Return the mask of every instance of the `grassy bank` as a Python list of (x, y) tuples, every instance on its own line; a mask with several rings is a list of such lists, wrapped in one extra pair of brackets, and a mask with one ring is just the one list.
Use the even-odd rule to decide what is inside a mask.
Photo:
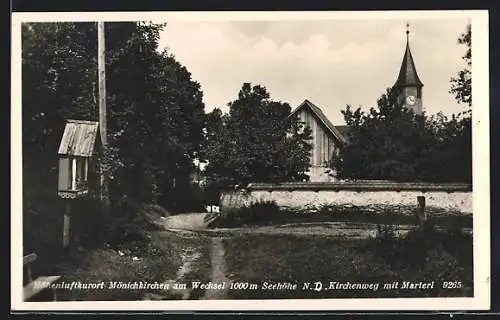
[[(257, 284), (258, 288), (253, 290), (229, 290), (229, 299), (274, 299), (296, 298), (411, 297), (432, 297), (473, 296), (472, 239), (459, 236), (446, 238), (446, 234), (439, 234), (444, 237), (440, 240), (437, 234), (431, 239), (436, 243), (424, 243), (412, 232), (407, 239), (395, 239), (388, 231), (383, 231), (376, 239), (364, 240), (343, 240), (312, 236), (307, 238), (291, 236), (266, 236), (244, 235), (225, 240), (226, 258), (230, 278), (234, 281), (252, 284)], [(330, 282), (370, 284), (376, 285), (378, 289), (328, 289)], [(296, 284), (298, 288), (287, 290), (267, 290), (263, 288), (263, 282)], [(434, 283), (432, 288), (403, 288), (405, 281), (415, 283)], [(460, 288), (444, 288), (446, 281), (460, 281)], [(461, 250), (454, 250), (451, 244), (461, 238), (463, 243), (457, 243)], [(323, 288), (319, 291), (313, 290), (316, 282), (320, 282)], [(305, 283), (311, 283), (311, 289), (302, 289)], [(420, 261), (410, 258), (415, 255), (424, 259)], [(422, 244), (420, 251), (415, 247), (418, 243)], [(400, 253), (391, 257), (391, 252)]]
[[(124, 201), (112, 207), (107, 219), (102, 218), (97, 221), (89, 219), (85, 221), (84, 216), (96, 216), (101, 213), (98, 208), (90, 207), (86, 210), (73, 214), (72, 225), (72, 238), (69, 246), (48, 263), (47, 261), (38, 262), (34, 272), (41, 275), (40, 270), (44, 270), (43, 274), (50, 274), (63, 276), (57, 283), (101, 284), (94, 289), (80, 288), (62, 288), (57, 290), (58, 300), (69, 301), (112, 300), (141, 300), (147, 292), (158, 294), (171, 294), (157, 289), (139, 289), (135, 290), (111, 288), (111, 283), (116, 282), (126, 283), (131, 282), (165, 283), (166, 281), (175, 279), (177, 270), (182, 263), (181, 250), (185, 245), (184, 241), (173, 235), (164, 235), (160, 242), (155, 235), (162, 230), (161, 223), (161, 216), (168, 216), (168, 212), (158, 205), (146, 204), (138, 204), (132, 201)], [(44, 300), (44, 295), (33, 299)]]
[(162, 283), (169, 279), (175, 279), (175, 273), (181, 262), (179, 254), (170, 248), (161, 248), (151, 244), (148, 249), (139, 254), (124, 254), (123, 251), (109, 248), (99, 248), (82, 252), (71, 253), (64, 261), (57, 266), (58, 274), (62, 275), (60, 282), (70, 282), (75, 281), (83, 283), (99, 283), (105, 281), (104, 289), (58, 290), (59, 300), (68, 301), (82, 301), (101, 300), (105, 301), (132, 300), (142, 300), (145, 293), (150, 292), (157, 294), (166, 293), (156, 290), (127, 290), (113, 289), (109, 287), (110, 282), (119, 281), (124, 282), (145, 281)]
[[(210, 267), (208, 258), (208, 248), (204, 245), (208, 242), (199, 237), (184, 237), (165, 231), (151, 232), (151, 241), (146, 248), (134, 252), (126, 249), (98, 248), (91, 250), (71, 252), (57, 267), (58, 274), (62, 275), (61, 281), (68, 283), (74, 281), (84, 283), (99, 283), (104, 281), (104, 289), (58, 290), (59, 300), (68, 301), (90, 301), (94, 300), (107, 301), (132, 301), (143, 300), (146, 296), (151, 294), (158, 299), (180, 299), (183, 291), (175, 290), (151, 289), (124, 289), (110, 288), (109, 282), (121, 282), (126, 283), (131, 282), (186, 283), (190, 285), (190, 281), (209, 281)], [(196, 263), (186, 263), (187, 252), (194, 249), (199, 253)], [(203, 296), (203, 291), (190, 293), (190, 299), (195, 299)], [(182, 280), (176, 281), (181, 269), (184, 269)], [(203, 263), (197, 263), (199, 259)]]

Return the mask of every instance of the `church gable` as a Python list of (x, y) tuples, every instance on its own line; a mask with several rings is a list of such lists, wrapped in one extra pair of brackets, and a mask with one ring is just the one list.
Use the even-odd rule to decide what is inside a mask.
[(326, 166), (331, 159), (334, 153), (338, 153), (339, 148), (346, 142), (346, 138), (335, 127), (326, 117), (320, 109), (309, 101), (305, 100), (302, 104), (297, 107), (292, 114), (298, 116), (300, 120), (304, 122), (312, 131), (312, 141), (311, 141), (313, 148), (311, 152), (311, 166)]

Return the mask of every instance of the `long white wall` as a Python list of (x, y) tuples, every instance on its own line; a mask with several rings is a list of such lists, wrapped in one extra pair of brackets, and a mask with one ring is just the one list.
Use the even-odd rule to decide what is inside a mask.
[(434, 185), (430, 184), (368, 183), (351, 184), (335, 183), (304, 183), (296, 184), (267, 185), (267, 184), (250, 185), (248, 189), (228, 191), (223, 193), (220, 200), (221, 210), (229, 208), (236, 208), (260, 201), (274, 201), (282, 208), (302, 209), (318, 207), (325, 205), (367, 207), (404, 207), (417, 206), (417, 196), (425, 196), (426, 207), (438, 208), (444, 211), (458, 211), (465, 214), (472, 214), (472, 191), (467, 185), (447, 184)]

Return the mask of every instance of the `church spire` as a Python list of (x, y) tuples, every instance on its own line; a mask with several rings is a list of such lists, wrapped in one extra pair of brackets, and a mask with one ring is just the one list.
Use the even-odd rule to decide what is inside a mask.
[(394, 86), (396, 87), (400, 87), (413, 86), (422, 87), (423, 85), (417, 74), (414, 62), (412, 56), (409, 43), (409, 25), (407, 22), (406, 27), (406, 48), (405, 52), (398, 77), (396, 82)]
[(422, 114), (423, 107), (422, 102), (422, 90), (423, 84), (418, 77), (413, 59), (410, 48), (409, 39), (409, 24), (406, 24), (406, 48), (401, 66), (397, 80), (393, 87), (394, 97), (396, 97), (396, 103), (409, 109), (413, 110), (415, 114)]
[(407, 47), (409, 43), (409, 32), (410, 34), (409, 27), (409, 23), (407, 23), (406, 26), (406, 33)]

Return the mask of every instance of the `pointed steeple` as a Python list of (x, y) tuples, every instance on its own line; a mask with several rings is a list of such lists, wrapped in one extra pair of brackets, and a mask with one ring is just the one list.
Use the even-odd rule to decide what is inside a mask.
[(400, 70), (399, 75), (395, 84), (394, 83), (394, 87), (400, 87), (413, 86), (422, 87), (423, 85), (417, 74), (414, 62), (412, 56), (409, 44), (409, 24), (406, 25), (407, 28), (406, 33), (407, 40), (406, 45), (406, 49), (401, 66)]

